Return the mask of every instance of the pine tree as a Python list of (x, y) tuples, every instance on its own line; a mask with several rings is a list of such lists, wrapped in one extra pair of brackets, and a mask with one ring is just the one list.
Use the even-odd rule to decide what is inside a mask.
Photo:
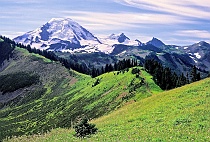
[(192, 67), (191, 74), (191, 82), (199, 81), (201, 78), (200, 73), (197, 73), (197, 69), (195, 65)]
[(92, 124), (88, 123), (88, 121), (87, 117), (81, 117), (77, 118), (77, 121), (75, 126), (74, 127), (76, 134), (74, 135), (81, 138), (85, 138), (84, 137), (89, 135), (94, 134), (96, 133), (98, 129), (95, 127), (95, 124)]

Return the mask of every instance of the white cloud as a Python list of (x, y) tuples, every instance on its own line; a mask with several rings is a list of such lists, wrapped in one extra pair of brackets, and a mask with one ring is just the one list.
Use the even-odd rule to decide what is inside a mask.
[(169, 0), (157, 0), (153, 1), (149, 0), (115, 0), (115, 2), (121, 3), (121, 4), (129, 6), (136, 7), (140, 9), (144, 9), (149, 10), (155, 12), (165, 12), (173, 14), (178, 15), (196, 18), (210, 19), (210, 13), (209, 15), (210, 9), (210, 1), (206, 0), (198, 0), (200, 1), (194, 0), (179, 0), (175, 1)]
[(165, 39), (164, 42), (164, 43), (172, 45), (170, 44), (173, 44), (179, 46), (184, 46), (191, 45), (195, 43), (197, 43), (201, 40), (198, 39), (194, 39), (189, 37), (187, 38), (180, 37), (182, 38), (176, 37), (169, 36), (171, 37), (167, 38), (169, 39), (163, 38)]
[(185, 30), (181, 31), (177, 31), (175, 34), (175, 35), (187, 37), (201, 38), (206, 39), (210, 39), (210, 32), (205, 30)]
[(17, 32), (5, 31), (1, 31), (1, 33), (0, 34), (7, 37), (12, 38), (10, 39), (17, 37), (19, 35), (21, 35), (25, 33), (23, 32)]
[(159, 24), (164, 25), (171, 25), (183, 23), (193, 23), (193, 21), (189, 21), (181, 18), (177, 16), (174, 16), (166, 14), (160, 14), (140, 13), (130, 12), (124, 13), (126, 12), (116, 13), (91, 12), (87, 11), (65, 11), (61, 12), (64, 13), (61, 15), (67, 15), (64, 17), (69, 17), (76, 21), (80, 23), (84, 26), (92, 30), (109, 30), (114, 29), (114, 30), (126, 28), (144, 27), (147, 25), (155, 25)]
[(3, 2), (9, 2), (19, 4), (24, 4), (28, 3), (37, 4), (43, 2), (40, 0), (0, 0)]

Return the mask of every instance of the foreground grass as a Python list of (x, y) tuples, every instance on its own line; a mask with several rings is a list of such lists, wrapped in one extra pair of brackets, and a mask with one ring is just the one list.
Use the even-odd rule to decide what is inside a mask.
[(20, 141), (57, 141), (65, 142), (70, 141), (90, 141), (88, 142), (97, 141), (149, 141), (177, 141), (181, 142), (190, 141), (205, 142), (210, 141), (210, 78), (179, 88), (170, 91), (166, 91), (157, 95), (152, 96), (136, 102), (129, 105), (124, 106), (108, 115), (99, 118), (92, 121), (92, 123), (95, 123), (99, 131), (96, 135), (92, 135), (90, 138), (80, 139), (73, 137), (74, 131), (71, 129), (55, 129), (43, 135), (24, 136), (7, 140), (4, 140), (9, 142)]

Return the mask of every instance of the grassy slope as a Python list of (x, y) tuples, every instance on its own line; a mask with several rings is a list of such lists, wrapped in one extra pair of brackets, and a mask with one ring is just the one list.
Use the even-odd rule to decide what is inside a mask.
[[(210, 78), (204, 80), (169, 91), (166, 91), (157, 95), (154, 95), (150, 97), (125, 106), (114, 112), (108, 115), (99, 118), (92, 121), (99, 128), (99, 132), (91, 137), (83, 140), (84, 141), (143, 141), (180, 141), (178, 142), (192, 141), (205, 142), (210, 141), (210, 82)], [(8, 140), (12, 142), (17, 141), (82, 141), (74, 137), (73, 138), (74, 131), (66, 129), (55, 129), (50, 132), (44, 135), (35, 135), (27, 137), (25, 136)]]
[[(58, 94), (63, 94), (67, 92), (70, 85), (68, 85), (70, 81), (76, 79), (69, 75), (69, 71), (59, 64), (55, 62), (51, 62), (47, 59), (37, 55), (28, 53), (26, 50), (17, 47), (14, 51), (13, 56), (10, 60), (8, 65), (0, 74), (0, 75), (16, 73), (24, 71), (29, 73), (32, 72), (40, 76), (40, 83), (23, 89), (18, 90), (22, 96), (10, 101), (6, 105), (12, 107), (7, 107), (1, 110), (0, 111), (0, 141), (3, 137), (11, 135), (17, 135), (27, 133), (32, 133), (37, 131), (37, 127), (41, 127), (43, 125), (41, 121), (38, 125), (39, 120), (45, 119), (46, 111), (48, 110), (43, 109), (44, 104), (48, 98), (52, 98)], [(56, 87), (64, 84), (68, 84), (60, 88)], [(38, 118), (37, 115), (41, 115)], [(7, 95), (12, 95), (10, 94), (4, 94)]]
[[(49, 60), (40, 56), (33, 54), (29, 54), (25, 49), (15, 48), (15, 56), (8, 67), (2, 72), (0, 74), (6, 74), (21, 71), (33, 71), (39, 74), (42, 81), (41, 85), (46, 91), (40, 98), (33, 100), (28, 99), (29, 102), (25, 101), (23, 105), (13, 107), (0, 110), (0, 139), (1, 139), (7, 136), (40, 133), (56, 127), (70, 127), (72, 121), (79, 115), (84, 114), (91, 118), (95, 118), (107, 114), (117, 108), (122, 106), (123, 104), (130, 103), (147, 97), (158, 92), (162, 90), (152, 81), (151, 76), (141, 69), (141, 76), (146, 79), (144, 85), (137, 87), (134, 90), (133, 86), (137, 86), (141, 80), (141, 78), (136, 78), (136, 75), (131, 73), (131, 69), (127, 72), (117, 74), (117, 72), (112, 72), (99, 76), (100, 82), (99, 84), (93, 87), (92, 85), (97, 81), (88, 76), (73, 72), (70, 72), (63, 67), (58, 63)], [(27, 94), (24, 98), (28, 98)], [(133, 85), (129, 86), (132, 82)], [(71, 77), (72, 75), (76, 77)]]

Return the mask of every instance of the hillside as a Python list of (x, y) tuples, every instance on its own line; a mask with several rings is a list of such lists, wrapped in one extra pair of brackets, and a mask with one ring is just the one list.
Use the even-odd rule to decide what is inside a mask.
[[(39, 55), (30, 53), (27, 50), (16, 47), (13, 51), (11, 56), (8, 60), (4, 61), (5, 65), (0, 73), (0, 77), (8, 77), (12, 75), (16, 77), (8, 79), (3, 83), (20, 84), (21, 76), (18, 75), (22, 73), (27, 80), (31, 75), (35, 75), (39, 79), (39, 83), (35, 82), (22, 88), (21, 86), (11, 91), (4, 93), (1, 92), (0, 127), (0, 140), (6, 137), (14, 136), (26, 135), (45, 132), (53, 128), (62, 127), (71, 127), (71, 122), (74, 121), (77, 116), (84, 114), (91, 118), (96, 118), (112, 111), (122, 106), (139, 100), (145, 98), (162, 91), (153, 81), (151, 76), (142, 69), (144, 68), (138, 67), (139, 70), (137, 74), (132, 74), (132, 69), (119, 72), (112, 72), (104, 74), (96, 78), (80, 74), (74, 71), (69, 71), (58, 62), (54, 62)], [(13, 81), (17, 78), (15, 83)]]
[[(153, 141), (177, 141), (181, 142), (190, 141), (194, 141), (205, 142), (210, 141), (210, 94), (209, 96), (210, 88), (209, 86), (210, 82), (210, 78), (184, 86), (179, 88), (154, 95), (150, 97), (125, 106), (115, 111), (110, 114), (101, 117), (92, 121), (92, 123), (95, 123), (99, 131), (96, 135), (94, 135), (89, 138), (84, 139), (84, 141)], [(60, 129), (55, 129), (48, 133), (43, 135), (34, 135), (28, 137), (24, 136), (7, 140), (11, 142), (16, 141), (58, 141), (81, 141), (81, 139), (78, 139), (73, 136), (74, 131), (70, 129), (62, 129), (58, 128)]]

